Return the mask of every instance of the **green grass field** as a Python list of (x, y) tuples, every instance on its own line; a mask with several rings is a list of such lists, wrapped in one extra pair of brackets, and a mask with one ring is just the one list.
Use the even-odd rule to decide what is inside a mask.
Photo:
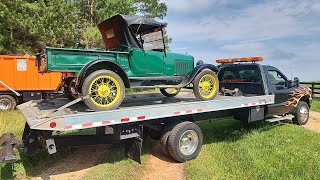
[(320, 112), (320, 98), (316, 98), (318, 99), (315, 99), (312, 101), (311, 110), (314, 111)]
[(200, 126), (204, 134), (204, 145), (198, 158), (192, 161), (186, 162), (186, 168), (188, 179), (318, 179), (320, 176), (320, 134), (315, 133), (298, 126), (287, 124), (277, 124), (273, 125), (263, 124), (250, 131), (241, 128), (240, 123), (232, 120), (218, 121), (211, 123), (201, 123)]

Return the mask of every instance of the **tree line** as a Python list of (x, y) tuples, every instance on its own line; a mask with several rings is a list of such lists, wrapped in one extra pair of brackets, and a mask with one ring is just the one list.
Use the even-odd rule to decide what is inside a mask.
[(37, 44), (43, 44), (54, 47), (77, 47), (79, 43), (84, 44), (87, 48), (98, 47), (103, 47), (103, 43), (96, 25), (106, 19), (117, 14), (124, 14), (131, 15), (140, 14), (152, 18), (158, 18), (162, 19), (166, 15), (167, 9), (166, 5), (158, 0), (0, 0), (0, 54), (22, 54), (27, 53), (32, 54)]

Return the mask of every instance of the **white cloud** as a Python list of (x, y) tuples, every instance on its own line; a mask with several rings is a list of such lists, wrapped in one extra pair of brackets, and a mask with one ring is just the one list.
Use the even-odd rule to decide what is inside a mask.
[[(273, 1), (261, 4), (250, 6), (242, 10), (238, 11), (238, 14), (214, 14), (214, 11), (211, 16), (206, 15), (201, 18), (193, 19), (186, 21), (187, 19), (182, 18), (173, 22), (169, 22), (168, 29), (168, 33), (172, 36), (174, 41), (177, 40), (189, 41), (200, 40), (229, 41), (252, 41), (274, 39), (308, 34), (313, 33), (318, 30), (320, 30), (320, 23), (309, 22), (308, 19), (301, 19), (301, 16), (309, 14), (314, 7), (312, 1), (295, 2), (284, 0), (279, 2)], [(181, 8), (187, 8), (186, 2)], [(170, 7), (170, 2), (167, 6)], [(197, 5), (192, 6), (197, 8)], [(187, 3), (191, 6), (192, 4)]]
[(166, 4), (168, 6), (169, 12), (185, 13), (196, 12), (194, 11), (198, 12), (200, 11), (206, 10), (216, 3), (216, 0), (177, 0), (163, 0)]
[[(185, 51), (194, 56), (196, 60), (201, 59), (208, 63), (214, 63), (214, 60), (222, 58), (257, 56), (261, 56), (265, 59), (263, 63), (273, 65), (282, 70), (289, 77), (299, 76), (303, 81), (311, 80), (320, 80), (320, 73), (319, 69), (320, 65), (319, 55), (320, 43), (320, 23), (318, 23), (320, 16), (320, 2), (317, 0), (287, 0), (256, 2), (253, 4), (246, 0), (240, 0), (243, 4), (230, 4), (238, 1), (215, 1), (210, 2), (205, 0), (201, 3), (197, 4), (192, 1), (185, 1), (180, 0), (168, 2), (169, 9), (168, 16), (168, 35), (173, 38), (173, 43), (172, 50), (184, 47), (181, 51)], [(181, 13), (170, 18), (170, 12)], [(198, 14), (193, 14), (195, 10)]]

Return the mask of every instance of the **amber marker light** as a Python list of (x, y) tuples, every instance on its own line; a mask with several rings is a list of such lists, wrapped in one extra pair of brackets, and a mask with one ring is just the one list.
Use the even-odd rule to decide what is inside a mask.
[(261, 57), (245, 57), (241, 58), (237, 58), (225, 59), (219, 59), (215, 61), (218, 63), (228, 63), (243, 62), (254, 62), (263, 61), (263, 58)]

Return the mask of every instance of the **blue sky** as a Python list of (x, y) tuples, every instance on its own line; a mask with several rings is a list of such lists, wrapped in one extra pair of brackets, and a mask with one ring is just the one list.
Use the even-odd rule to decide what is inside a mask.
[(240, 57), (261, 56), (265, 58), (263, 64), (267, 64), (275, 66), (282, 70), (288, 78), (297, 77), (304, 81), (320, 80), (320, 0), (273, 0), (275, 1), (267, 0), (161, 0), (168, 5), (168, 11), (164, 21), (168, 23), (167, 31), (169, 36), (173, 38), (173, 42), (170, 46), (171, 51), (176, 52), (187, 53), (194, 56), (196, 60), (201, 59), (208, 63), (215, 63), (215, 59), (225, 58)]

